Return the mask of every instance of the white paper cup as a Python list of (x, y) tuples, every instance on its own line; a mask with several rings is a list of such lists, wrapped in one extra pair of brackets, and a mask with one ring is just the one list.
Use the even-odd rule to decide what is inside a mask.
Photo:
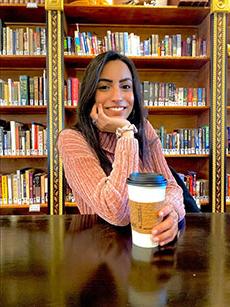
[(159, 210), (162, 208), (163, 202), (165, 198), (165, 194), (167, 182), (165, 178), (161, 174), (149, 173), (132, 173), (127, 180), (130, 212), (130, 217), (132, 232), (132, 241), (136, 246), (148, 248), (152, 248), (158, 246), (158, 243), (153, 241), (151, 232), (154, 225), (158, 224), (161, 221), (158, 215)]

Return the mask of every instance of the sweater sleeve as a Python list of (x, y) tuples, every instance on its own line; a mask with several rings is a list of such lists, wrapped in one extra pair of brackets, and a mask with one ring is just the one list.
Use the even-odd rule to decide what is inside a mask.
[(66, 178), (74, 194), (78, 194), (89, 207), (97, 214), (105, 220), (112, 224), (121, 226), (129, 224), (128, 194), (126, 180), (131, 173), (138, 170), (139, 156), (138, 141), (134, 138), (129, 138), (121, 137), (117, 142), (114, 161), (112, 167), (112, 171), (108, 177), (101, 167), (98, 159), (93, 151), (80, 133), (70, 129), (66, 129), (60, 133), (58, 141), (58, 149), (62, 159)]
[(169, 168), (165, 158), (163, 154), (160, 140), (151, 124), (146, 120), (146, 129), (145, 129), (147, 136), (148, 140), (150, 140), (150, 156), (151, 154), (150, 162), (153, 166), (155, 172), (163, 174), (167, 180), (166, 197), (165, 203), (173, 205), (178, 215), (178, 221), (180, 221), (184, 218), (185, 214), (183, 199), (183, 191), (177, 183), (172, 174)]

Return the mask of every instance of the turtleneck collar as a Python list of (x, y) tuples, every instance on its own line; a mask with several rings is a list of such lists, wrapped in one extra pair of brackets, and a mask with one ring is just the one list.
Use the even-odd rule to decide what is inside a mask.
[(100, 143), (103, 149), (108, 152), (112, 153), (116, 152), (115, 151), (117, 140), (115, 133), (113, 133), (103, 132), (99, 131), (99, 137)]

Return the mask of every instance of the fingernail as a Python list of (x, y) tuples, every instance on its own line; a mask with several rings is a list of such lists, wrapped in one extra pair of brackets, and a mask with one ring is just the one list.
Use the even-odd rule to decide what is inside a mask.
[(152, 233), (154, 235), (155, 235), (159, 232), (157, 230), (153, 230)]
[(164, 215), (163, 211), (162, 213), (161, 211), (159, 214), (160, 217), (163, 217)]

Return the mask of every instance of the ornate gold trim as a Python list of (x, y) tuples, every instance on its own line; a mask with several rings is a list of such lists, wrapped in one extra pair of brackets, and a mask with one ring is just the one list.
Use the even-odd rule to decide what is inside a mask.
[(52, 87), (52, 82), (49, 80), (52, 80), (52, 57), (51, 59), (52, 51), (52, 34), (51, 36), (52, 30), (52, 16), (51, 11), (48, 11), (48, 29), (47, 33), (48, 37), (48, 75), (47, 73), (48, 79), (48, 127), (49, 127), (48, 131), (49, 145), (48, 149), (49, 155), (48, 154), (49, 159), (48, 163), (49, 171), (49, 203), (50, 213), (52, 216), (54, 212), (53, 203), (53, 163), (50, 163), (50, 161), (53, 161), (53, 131), (52, 120), (53, 122), (52, 114), (51, 109), (52, 111), (52, 98), (51, 100), (53, 90)]
[(56, 145), (59, 132), (63, 129), (63, 101), (62, 97), (63, 93), (62, 91), (63, 85), (63, 66), (62, 62), (63, 60), (62, 56), (63, 52), (62, 40), (63, 36), (62, 29), (62, 11), (48, 11), (48, 83), (48, 87), (49, 97), (48, 108), (49, 154), (49, 161), (48, 165), (49, 171), (49, 200), (50, 214), (63, 214), (63, 175), (62, 164), (58, 154), (57, 146)]
[(45, 9), (48, 10), (54, 10), (63, 11), (64, 7), (64, 0), (45, 0)]
[[(64, 76), (63, 67), (63, 62), (62, 64), (63, 56), (64, 52), (62, 52), (63, 50), (63, 39), (62, 41), (63, 35), (62, 30), (63, 26), (62, 21), (62, 14), (63, 13), (59, 12), (58, 31), (58, 65), (59, 69), (58, 78), (58, 85), (59, 83), (58, 90), (58, 135), (64, 127), (64, 119), (63, 100), (64, 102), (63, 95), (63, 86), (64, 88), (63, 81)], [(58, 159), (58, 172), (59, 170), (58, 177), (58, 193), (59, 197), (58, 201), (59, 205), (59, 214), (62, 215), (63, 213), (63, 204), (64, 200), (63, 189), (63, 172), (62, 161), (57, 151)], [(57, 134), (56, 139), (57, 141), (58, 136)]]
[(211, 13), (215, 13), (216, 11), (216, 13), (220, 12), (224, 13), (225, 12), (230, 12), (230, 0), (211, 0)]
[(212, 111), (211, 125), (212, 133), (212, 172), (211, 184), (212, 190), (212, 212), (224, 212), (225, 208), (225, 158), (225, 145), (226, 129), (225, 125), (226, 117), (225, 94), (226, 72), (225, 64), (226, 56), (226, 13), (213, 13), (213, 22), (212, 26), (213, 28), (212, 47), (213, 51), (212, 60), (212, 99), (211, 103)]

